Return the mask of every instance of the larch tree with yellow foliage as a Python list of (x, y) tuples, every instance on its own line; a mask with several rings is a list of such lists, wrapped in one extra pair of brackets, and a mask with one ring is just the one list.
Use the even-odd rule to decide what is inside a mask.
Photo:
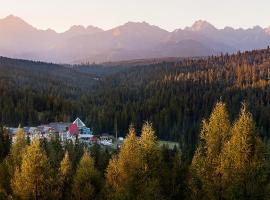
[(223, 174), (220, 170), (222, 161), (222, 152), (225, 144), (230, 138), (230, 125), (229, 116), (227, 111), (226, 106), (223, 102), (218, 102), (215, 106), (208, 120), (203, 120), (202, 127), (200, 135), (200, 142), (198, 147), (193, 158), (190, 170), (191, 174), (190, 186), (192, 193), (192, 197), (195, 199), (222, 199), (223, 194), (222, 179)]
[(54, 193), (53, 189), (55, 189), (53, 186), (53, 180), (51, 174), (51, 168), (47, 157), (44, 151), (41, 147), (39, 139), (34, 139), (30, 146), (28, 146), (23, 154), (22, 158), (22, 162), (20, 168), (17, 168), (11, 183), (14, 195), (20, 199), (50, 199), (54, 198)]
[(15, 141), (11, 148), (10, 155), (8, 159), (9, 164), (12, 169), (13, 173), (14, 171), (17, 167), (21, 165), (21, 164), (23, 153), (26, 148), (28, 144), (25, 133), (24, 132), (23, 128), (19, 127), (17, 130), (15, 137)]
[(142, 129), (141, 136), (139, 140), (140, 152), (139, 156), (140, 158), (141, 167), (140, 176), (140, 182), (139, 186), (140, 188), (140, 192), (138, 195), (138, 199), (162, 199), (161, 189), (160, 182), (160, 174), (162, 169), (161, 160), (161, 154), (156, 135), (151, 123), (147, 122), (143, 125)]
[(143, 126), (141, 136), (139, 139), (136, 136), (135, 129), (131, 126), (128, 134), (118, 155), (112, 158), (107, 169), (106, 177), (106, 181), (108, 188), (108, 190), (113, 192), (109, 196), (110, 199), (157, 199), (161, 198), (160, 187), (159, 181), (161, 156), (155, 133), (150, 123), (146, 122)]
[(139, 142), (136, 136), (136, 133), (134, 127), (130, 126), (128, 134), (124, 142), (118, 155), (114, 156), (110, 161), (106, 171), (106, 182), (108, 191), (109, 198), (114, 199), (129, 199), (137, 195), (137, 189), (138, 185), (137, 184), (137, 179), (138, 173), (140, 169), (139, 146)]
[(14, 143), (11, 146), (11, 148), (9, 154), (6, 158), (1, 164), (0, 169), (0, 171), (5, 170), (4, 172), (0, 172), (1, 183), (0, 184), (0, 190), (1, 190), (5, 193), (11, 193), (11, 188), (10, 183), (16, 169), (20, 167), (22, 161), (22, 157), (25, 150), (28, 145), (27, 139), (23, 129), (19, 126), (16, 132), (15, 139)]
[(60, 190), (60, 199), (71, 199), (72, 181), (72, 168), (71, 163), (68, 152), (66, 152), (64, 157), (60, 164), (59, 172)]
[(269, 167), (266, 158), (266, 150), (263, 143), (259, 137), (256, 129), (254, 121), (251, 114), (247, 111), (245, 105), (244, 105), (240, 113), (239, 117), (234, 124), (232, 128), (232, 137), (226, 145), (224, 149), (222, 161), (222, 168), (224, 175), (224, 180), (226, 187), (226, 199), (265, 199), (269, 193), (267, 190), (269, 189), (268, 184)]

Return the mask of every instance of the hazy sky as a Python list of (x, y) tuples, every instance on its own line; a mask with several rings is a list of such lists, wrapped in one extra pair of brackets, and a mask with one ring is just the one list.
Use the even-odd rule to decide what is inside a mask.
[(178, 28), (183, 28), (190, 25), (195, 21), (199, 19), (203, 19), (208, 21), (217, 27), (222, 28), (227, 25), (230, 26), (247, 28), (255, 25), (259, 25), (267, 28), (270, 24), (270, 0), (184, 0), (107, 0), (0, 0), (0, 18), (4, 18), (8, 15), (12, 14), (20, 17), (36, 27), (43, 29), (51, 28), (60, 32), (66, 30), (72, 25), (76, 24), (87, 25), (94, 25), (104, 29), (108, 29), (122, 24), (128, 21), (145, 21), (151, 24), (157, 25), (164, 29), (171, 30)]

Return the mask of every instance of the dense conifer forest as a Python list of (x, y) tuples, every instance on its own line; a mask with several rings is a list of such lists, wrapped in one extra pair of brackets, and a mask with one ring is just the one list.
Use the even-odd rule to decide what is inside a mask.
[(26, 125), (34, 125), (42, 123), (57, 121), (70, 121), (79, 116), (97, 133), (113, 133), (117, 123), (118, 132), (123, 136), (127, 133), (129, 124), (133, 123), (138, 132), (144, 121), (148, 120), (152, 122), (159, 138), (168, 140), (181, 141), (193, 149), (197, 141), (200, 122), (203, 118), (209, 116), (212, 107), (217, 100), (222, 100), (227, 103), (230, 113), (230, 119), (236, 116), (241, 102), (245, 102), (253, 115), (262, 136), (269, 137), (270, 108), (269, 104), (270, 94), (269, 86), (270, 74), (270, 50), (268, 49), (239, 53), (231, 55), (224, 55), (192, 59), (181, 59), (163, 62), (159, 61), (146, 64), (140, 62), (138, 66), (126, 64), (96, 65), (84, 65), (68, 66), (4, 58), (0, 58), (0, 91), (1, 95), (0, 102), (0, 121), (5, 125), (11, 126)]

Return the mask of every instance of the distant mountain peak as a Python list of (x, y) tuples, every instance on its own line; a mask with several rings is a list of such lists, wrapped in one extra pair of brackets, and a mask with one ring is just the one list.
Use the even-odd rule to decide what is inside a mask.
[(126, 23), (121, 26), (117, 27), (119, 28), (120, 27), (124, 28), (122, 27), (135, 28), (152, 28), (161, 29), (160, 27), (153, 25), (150, 24), (144, 21), (140, 22), (134, 22), (130, 21)]
[(65, 34), (69, 37), (72, 37), (77, 35), (92, 34), (102, 32), (103, 30), (99, 28), (94, 26), (90, 26), (86, 27), (82, 25), (74, 25), (70, 27), (70, 29), (63, 33)]
[(85, 30), (85, 27), (81, 25), (74, 25), (72, 26), (71, 26), (69, 30), (76, 30), (74, 31), (79, 30)]
[(117, 27), (120, 28), (136, 28), (147, 27), (151, 27), (151, 25), (146, 22), (134, 22), (130, 21), (126, 23), (121, 26)]
[(5, 26), (5, 29), (13, 29), (14, 31), (18, 30), (16, 31), (23, 30), (38, 30), (32, 26), (22, 19), (21, 18), (14, 15), (10, 15), (2, 19), (0, 19), (0, 25), (4, 28)]
[(87, 30), (91, 30), (89, 29), (93, 30), (94, 29), (101, 32), (104, 31), (104, 30), (100, 28), (95, 26), (90, 25), (86, 27)]
[(215, 26), (214, 26), (208, 22), (204, 20), (199, 20), (195, 22), (191, 27), (187, 28), (188, 30), (195, 31), (210, 31), (217, 30)]
[(14, 23), (18, 24), (18, 23), (22, 24), (26, 24), (30, 26), (29, 24), (19, 17), (18, 17), (14, 15), (8, 15), (8, 16), (2, 19), (2, 21), (6, 22), (7, 23)]
[(20, 18), (16, 16), (11, 14), (12, 15), (8, 15), (8, 16), (3, 19), (5, 20), (9, 20), (20, 19)]

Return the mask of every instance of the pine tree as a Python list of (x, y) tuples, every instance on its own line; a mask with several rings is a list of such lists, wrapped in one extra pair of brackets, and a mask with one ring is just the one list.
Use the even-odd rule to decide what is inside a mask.
[(61, 161), (62, 160), (64, 155), (64, 151), (60, 140), (59, 135), (56, 134), (56, 135), (51, 136), (50, 140), (49, 141), (46, 149), (48, 157), (52, 167), (55, 169), (58, 169)]
[(54, 194), (53, 187), (53, 182), (51, 174), (51, 168), (47, 157), (45, 153), (41, 147), (40, 148), (40, 143), (38, 139), (35, 139), (30, 146), (27, 147), (22, 157), (22, 162), (21, 167), (16, 169), (14, 176), (12, 180), (12, 186), (13, 192), (15, 196), (21, 199), (49, 199), (53, 198)]
[(183, 165), (182, 161), (181, 160), (181, 156), (182, 156), (180, 151), (177, 151), (175, 154), (173, 159), (172, 162), (171, 179), (171, 191), (170, 195), (171, 199), (184, 199), (185, 192), (186, 186), (185, 181), (186, 169)]
[(80, 161), (81, 158), (84, 153), (84, 146), (81, 142), (80, 143), (78, 138), (77, 136), (74, 144), (72, 141), (66, 141), (64, 145), (64, 149), (67, 151), (68, 151), (69, 156), (72, 163), (72, 166), (74, 170), (75, 170)]
[(99, 172), (95, 169), (94, 164), (94, 162), (89, 153), (85, 150), (85, 151), (81, 159), (76, 171), (74, 178), (73, 191), (72, 189), (74, 199), (83, 200), (93, 199), (97, 199), (100, 194), (101, 186), (101, 178)]
[(8, 199), (8, 195), (10, 194), (10, 177), (8, 171), (8, 167), (7, 162), (4, 161), (0, 163), (0, 200)]
[(13, 174), (13, 167), (8, 155), (10, 151), (11, 145), (11, 138), (7, 129), (6, 129), (2, 126), (0, 126), (0, 199), (7, 199), (11, 191), (10, 185), (10, 181), (11, 177)]
[(226, 145), (224, 149), (222, 163), (222, 169), (224, 172), (224, 180), (226, 187), (226, 198), (231, 199), (262, 199), (266, 198), (267, 192), (267, 187), (269, 171), (269, 167), (266, 158), (266, 150), (262, 142), (257, 133), (255, 125), (252, 116), (246, 109), (245, 104), (241, 110), (240, 115), (238, 119), (234, 124), (232, 128), (232, 137)]
[(59, 172), (60, 184), (60, 199), (69, 199), (71, 198), (72, 180), (72, 168), (71, 163), (68, 152), (66, 152), (64, 157), (60, 164)]
[(228, 114), (225, 103), (218, 102), (215, 106), (210, 116), (209, 120), (203, 120), (202, 129), (200, 135), (200, 142), (198, 147), (193, 158), (191, 166), (191, 170), (192, 178), (190, 182), (193, 194), (195, 199), (199, 198), (214, 199), (222, 199), (223, 190), (222, 185), (222, 174), (220, 170), (221, 164), (221, 157), (224, 146), (230, 137), (230, 123)]

